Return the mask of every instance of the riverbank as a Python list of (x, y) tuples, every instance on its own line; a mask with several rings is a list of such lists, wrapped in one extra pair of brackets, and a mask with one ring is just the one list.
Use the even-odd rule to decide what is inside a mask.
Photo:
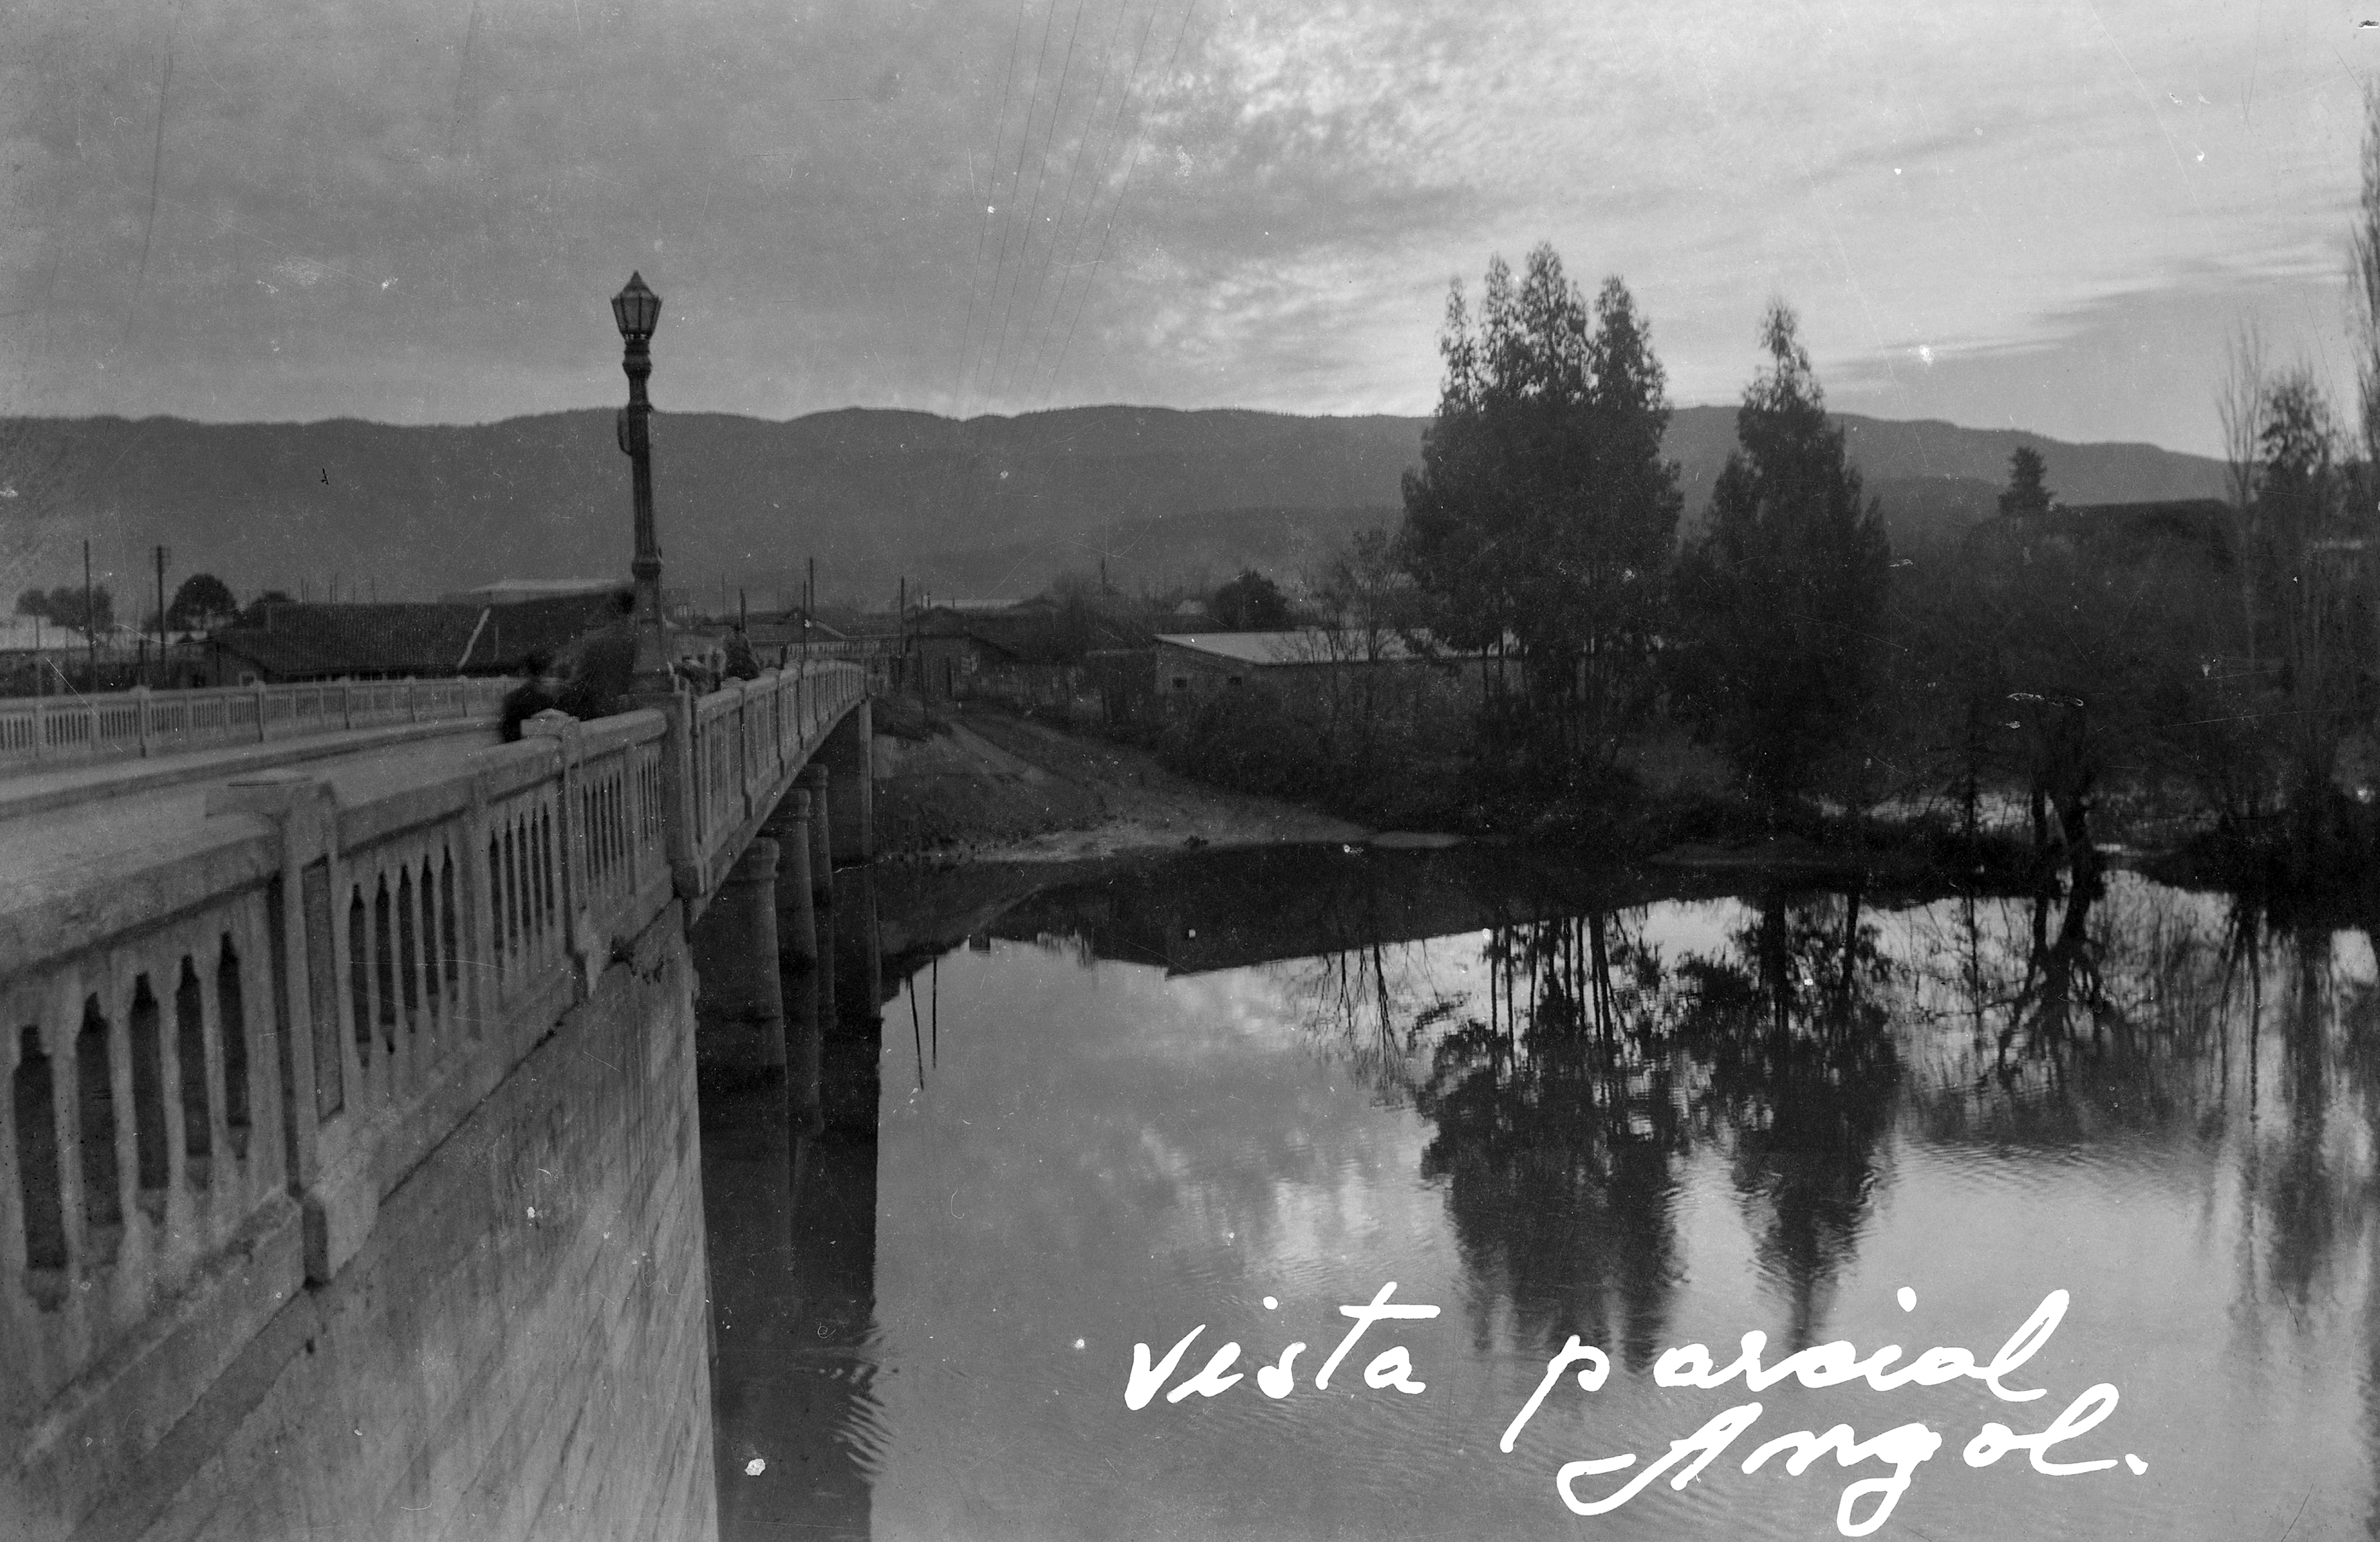
[(877, 704), (875, 821), (880, 852), (892, 860), (942, 864), (975, 861), (1037, 863), (1085, 861), (1136, 852), (1317, 843), (1363, 844), (1375, 833), (1358, 823), (1283, 801), (1210, 787), (1169, 771), (1144, 749), (1075, 735), (993, 708), (923, 709), (880, 700)]
[(1706, 784), (1709, 777), (1667, 766), (1635, 783), (1639, 797), (1596, 819), (1543, 818), (1527, 833), (1387, 831), (1290, 800), (1219, 787), (1169, 768), (1149, 749), (1072, 733), (992, 706), (925, 707), (880, 698), (876, 706), (876, 828), (880, 853), (889, 860), (942, 867), (965, 863), (1079, 863), (1160, 851), (1318, 844), (1414, 849), (1463, 844), (1526, 846), (1680, 871), (1791, 873), (1815, 882), (1840, 879), (1920, 885), (1955, 880), (2005, 882), (2034, 859), (2013, 841), (1988, 841), (1973, 850), (1929, 828), (1875, 827), (1872, 821), (1821, 821), (1823, 828), (1777, 831), (1756, 826)]
[[(1717, 787), (1713, 768), (1673, 744), (1634, 757), (1619, 800), (1537, 809), (1516, 829), (1509, 819), (1459, 834), (1381, 829), (1296, 801), (1217, 786), (1167, 767), (1151, 749), (1075, 733), (992, 706), (923, 707), (879, 698), (876, 710), (876, 822), (880, 853), (891, 861), (941, 867), (970, 863), (1073, 864), (1162, 852), (1313, 844), (1406, 848), (1457, 844), (1506, 845), (1674, 872), (1713, 875), (1755, 872), (1821, 884), (1842, 881), (1925, 889), (1950, 885), (2001, 889), (2032, 883), (2062, 865), (2063, 851), (2038, 853), (2021, 832), (1991, 829), (1971, 843), (1942, 818), (1863, 818), (1805, 810), (1775, 828)], [(2102, 851), (2115, 865), (2156, 868), (2168, 855), (2125, 843)]]

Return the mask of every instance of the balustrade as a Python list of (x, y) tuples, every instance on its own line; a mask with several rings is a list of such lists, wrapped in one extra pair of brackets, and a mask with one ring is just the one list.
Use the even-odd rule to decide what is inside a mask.
[(277, 686), (254, 686), (0, 699), (0, 770), (149, 757), (354, 729), (405, 723), (493, 718), (515, 680), (459, 676), (455, 679), (310, 682)]

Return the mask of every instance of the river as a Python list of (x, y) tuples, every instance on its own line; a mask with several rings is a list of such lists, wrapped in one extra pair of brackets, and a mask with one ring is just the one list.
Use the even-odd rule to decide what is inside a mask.
[[(722, 1533), (731, 1538), (1830, 1537), (1845, 1527), (1925, 1539), (2380, 1536), (2380, 992), (2367, 930), (2274, 918), (2119, 871), (2084, 895), (1923, 896), (1550, 870), (1497, 853), (1392, 854), (1329, 847), (1169, 857), (1069, 879), (907, 874), (844, 875), (838, 997), (795, 1095), (706, 1099), (702, 1137), (714, 1293)], [(1761, 1363), (1843, 1340), (1882, 1382), (1940, 1345), (1988, 1366), (2039, 1307), (2063, 1314), (1994, 1388), (1939, 1355), (1929, 1385), (1670, 1385), (1695, 1343), (1723, 1370), (1757, 1331)], [(1742, 1466), (1767, 1441), (1841, 1424), (1858, 1442), (1910, 1427), (1902, 1455)], [(2100, 1468), (2049, 1476), (2021, 1446), (1974, 1465), (1987, 1424), (2026, 1437), (2100, 1409), (2100, 1422), (2040, 1456)], [(1681, 1488), (1670, 1449), (1755, 1402), (1761, 1411)], [(1500, 1449), (1572, 1335), (1609, 1365), (1599, 1387), (1581, 1390), (1578, 1358)], [(1197, 1328), (1160, 1393), (1128, 1407), (1137, 1345), (1152, 1363)], [(1386, 1304), (1436, 1314), (1371, 1321), (1320, 1389), (1316, 1374), (1387, 1285)], [(1597, 1520), (1573, 1515), (1557, 1475), (1579, 1462), (1568, 1494), (1587, 1504), (1658, 1476)], [(1172, 1396), (1229, 1343), (1228, 1390)], [(873, 1019), (857, 952), (855, 927), (880, 940)]]

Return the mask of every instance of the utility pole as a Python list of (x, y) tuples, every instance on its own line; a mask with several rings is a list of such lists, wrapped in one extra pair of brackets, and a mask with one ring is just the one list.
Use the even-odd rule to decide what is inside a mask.
[(83, 620), (87, 641), (87, 687), (93, 692), (97, 690), (95, 622), (90, 540), (86, 538), (83, 542), (84, 589), (85, 606)]
[(159, 676), (164, 675), (167, 647), (167, 632), (164, 592), (164, 569), (170, 555), (168, 549), (160, 543), (154, 550), (156, 579), (157, 611), (159, 650), (157, 657)]

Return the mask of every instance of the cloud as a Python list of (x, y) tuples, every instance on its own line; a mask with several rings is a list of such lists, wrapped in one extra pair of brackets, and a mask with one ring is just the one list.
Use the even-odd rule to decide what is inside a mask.
[[(2256, 308), (2336, 267), (2353, 193), (2362, 75), (2379, 44), (2327, 3), (2273, 18), (2221, 4), (1913, 7), (1883, 0), (1746, 7), (1703, 0), (1483, 6), (1443, 0), (1005, 0), (923, 6), (702, 0), (649, 7), (595, 0), (68, 5), (41, 0), (0, 55), (0, 180), (14, 216), (0, 235), (12, 409), (466, 420), (610, 400), (619, 382), (603, 298), (636, 267), (666, 297), (655, 391), (669, 406), (784, 415), (857, 403), (976, 411), (1109, 399), (1334, 411), (1426, 411), (1436, 392), (1434, 335), (1447, 280), (1550, 238), (1583, 281), (1619, 272), (1637, 291), (1681, 400), (1730, 400), (1753, 364), (1756, 314), (1772, 293), (1798, 305), (1823, 371), (1879, 400), (1921, 343), (1943, 362), (2057, 356), (2095, 306)], [(1959, 409), (1990, 422), (2041, 404), (2050, 433), (2121, 417), (1978, 364)], [(2193, 341), (2168, 367), (2212, 369)]]

